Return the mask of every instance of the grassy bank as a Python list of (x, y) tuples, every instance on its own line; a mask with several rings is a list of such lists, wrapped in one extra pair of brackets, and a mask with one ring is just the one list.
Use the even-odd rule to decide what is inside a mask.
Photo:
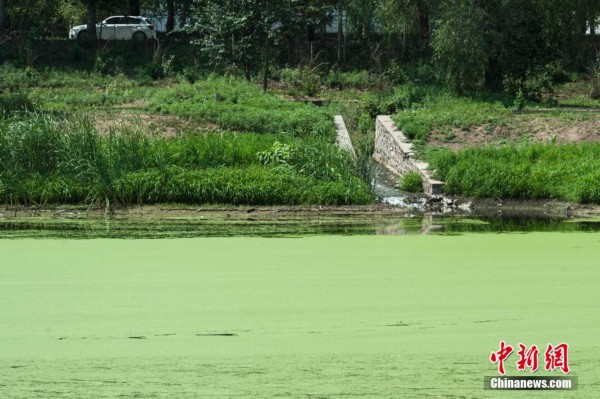
[(75, 203), (147, 204), (176, 202), (180, 203), (273, 204), (365, 204), (373, 200), (369, 188), (356, 174), (356, 169), (351, 159), (323, 138), (299, 139), (290, 134), (266, 135), (228, 133), (171, 137), (150, 136), (136, 129), (112, 129), (108, 135), (98, 134), (89, 119), (84, 117), (63, 119), (44, 114), (29, 114), (0, 120), (0, 193), (5, 204), (26, 204)]
[(246, 132), (261, 133), (288, 133), (298, 136), (326, 136), (330, 138), (334, 137), (332, 115), (326, 110), (317, 108), (311, 105), (288, 101), (262, 92), (256, 85), (236, 79), (214, 77), (192, 84), (182, 84), (157, 92), (151, 99), (147, 109), (151, 111), (170, 114), (215, 124), (220, 128)]
[(432, 169), (436, 170), (437, 177), (446, 181), (445, 193), (481, 197), (496, 197), (522, 199), (549, 198), (582, 203), (600, 203), (600, 143), (582, 143), (565, 145), (547, 144), (527, 144), (498, 147), (486, 147), (470, 148), (454, 153), (448, 150), (430, 151), (428, 157)]
[[(561, 97), (546, 103), (523, 102), (520, 106), (513, 96), (503, 93), (461, 96), (440, 87), (423, 85), (417, 87), (406, 85), (396, 88), (393, 92), (379, 100), (379, 112), (386, 114), (394, 114), (394, 120), (407, 137), (421, 143), (425, 143), (431, 140), (468, 144), (473, 141), (495, 141), (508, 138), (515, 140), (521, 137), (534, 137), (540, 125), (559, 136), (566, 123), (569, 124), (595, 120), (598, 115), (593, 112), (581, 112), (574, 107), (599, 107), (600, 101), (582, 98), (580, 92), (569, 92), (571, 86), (564, 85), (559, 88)], [(526, 112), (514, 112), (520, 107), (524, 107)]]

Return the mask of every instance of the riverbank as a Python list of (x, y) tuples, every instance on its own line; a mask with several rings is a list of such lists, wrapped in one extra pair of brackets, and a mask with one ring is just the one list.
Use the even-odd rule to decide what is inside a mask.
[[(102, 219), (106, 218), (123, 219), (140, 219), (157, 220), (175, 218), (204, 218), (208, 220), (256, 220), (265, 221), (281, 219), (308, 219), (325, 216), (335, 218), (373, 218), (393, 216), (398, 217), (409, 217), (417, 215), (452, 216), (512, 216), (516, 215), (536, 217), (563, 218), (583, 218), (600, 216), (600, 205), (571, 203), (545, 200), (526, 201), (495, 199), (484, 199), (461, 197), (434, 197), (434, 202), (448, 200), (456, 205), (454, 210), (444, 212), (427, 210), (421, 211), (416, 207), (425, 200), (432, 200), (418, 195), (411, 195), (405, 198), (408, 203), (415, 206), (400, 207), (383, 203), (375, 203), (371, 205), (347, 206), (231, 206), (223, 205), (193, 206), (177, 204), (105, 208), (98, 206), (89, 207), (68, 205), (44, 207), (5, 207), (0, 210), (0, 219), (54, 217), (77, 219), (82, 218)], [(469, 211), (464, 207), (458, 207), (469, 203)]]

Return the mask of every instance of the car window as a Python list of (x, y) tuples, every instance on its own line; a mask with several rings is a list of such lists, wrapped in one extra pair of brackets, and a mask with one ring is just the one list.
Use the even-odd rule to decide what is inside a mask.
[(105, 22), (107, 24), (119, 24), (121, 18), (119, 17), (110, 17), (112, 18), (108, 18)]
[(129, 17), (125, 17), (124, 20), (124, 22), (121, 22), (129, 25), (133, 25), (133, 24), (137, 25), (141, 24), (141, 23), (140, 19), (136, 18)]

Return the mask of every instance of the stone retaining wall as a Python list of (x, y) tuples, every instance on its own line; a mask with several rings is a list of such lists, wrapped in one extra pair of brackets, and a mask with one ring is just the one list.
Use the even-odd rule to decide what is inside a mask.
[(422, 177), (424, 192), (429, 195), (437, 195), (441, 194), (443, 182), (433, 179), (431, 171), (428, 170), (428, 164), (415, 159), (412, 145), (400, 130), (399, 131), (390, 116), (378, 116), (376, 120), (376, 130), (374, 159), (383, 165), (392, 173), (401, 176), (413, 171), (420, 173)]

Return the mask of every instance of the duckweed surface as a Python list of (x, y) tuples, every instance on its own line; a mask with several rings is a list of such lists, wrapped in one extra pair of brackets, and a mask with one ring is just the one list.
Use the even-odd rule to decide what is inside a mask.
[[(250, 237), (122, 240), (118, 239), (0, 239), (0, 398), (156, 397), (463, 397), (494, 398), (507, 395), (483, 390), (483, 377), (498, 374), (489, 357), (503, 339), (512, 346), (568, 342), (572, 376), (579, 377), (579, 391), (559, 392), (561, 398), (591, 398), (596, 394), (600, 378), (597, 333), (600, 329), (598, 284), (600, 280), (600, 235), (593, 233), (556, 233), (381, 236), (316, 236), (301, 238), (270, 238)], [(507, 364), (508, 375), (517, 375), (514, 355)], [(523, 391), (509, 397), (538, 397)]]

